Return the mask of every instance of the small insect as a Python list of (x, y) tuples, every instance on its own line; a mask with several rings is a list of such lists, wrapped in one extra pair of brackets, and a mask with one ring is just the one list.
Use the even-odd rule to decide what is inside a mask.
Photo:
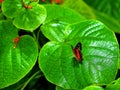
[(60, 4), (64, 1), (60, 0), (50, 0), (50, 4), (51, 3), (55, 2), (56, 4)]
[(75, 47), (74, 49), (72, 45), (71, 48), (72, 46), (72, 50), (74, 54), (77, 61), (80, 62), (82, 61), (82, 55), (81, 51), (82, 47), (81, 48), (81, 43), (79, 42)]
[(27, 5), (22, 1), (24, 0), (21, 0), (22, 4), (23, 7), (27, 9), (32, 9), (32, 6), (28, 5)]
[(61, 4), (62, 2), (62, 0), (56, 0), (56, 4)]
[(16, 48), (17, 44), (19, 41), (21, 37), (22, 36), (17, 36), (19, 37), (14, 38), (13, 42), (15, 43), (14, 48)]
[(42, 2), (46, 2), (46, 0), (42, 0)]
[(0, 0), (0, 4), (1, 3), (5, 0)]
[(32, 6), (29, 6), (25, 5), (24, 7), (27, 9), (32, 9)]

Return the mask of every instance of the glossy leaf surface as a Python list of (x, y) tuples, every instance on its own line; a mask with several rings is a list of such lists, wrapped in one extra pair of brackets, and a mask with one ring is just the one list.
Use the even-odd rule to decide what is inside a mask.
[[(94, 84), (107, 84), (111, 82), (115, 78), (118, 66), (118, 57), (119, 49), (117, 41), (113, 32), (111, 31), (104, 25), (102, 23), (95, 20), (89, 20), (91, 21), (87, 21), (79, 23), (72, 24), (67, 26), (65, 30), (59, 29), (58, 28), (59, 32), (58, 34), (51, 34), (49, 35), (44, 33), (48, 38), (51, 41), (44, 45), (40, 52), (39, 57), (39, 65), (44, 74), (49, 81), (53, 83), (66, 89), (81, 89), (89, 85)], [(82, 45), (82, 51), (81, 49), (83, 59), (81, 63), (80, 63), (76, 60), (73, 52), (71, 46), (75, 47), (79, 41)], [(53, 36), (56, 40), (56, 36), (60, 38), (63, 38), (62, 41), (57, 40), (55, 41), (49, 37)], [(47, 31), (50, 33), (54, 31), (52, 30)], [(63, 37), (59, 35), (63, 33)]]
[(37, 59), (38, 54), (38, 50), (37, 45), (35, 41), (31, 36), (25, 35), (21, 36), (18, 41), (19, 42), (12, 42), (14, 41), (17, 36), (18, 38), (17, 30), (12, 24), (11, 22), (7, 21), (0, 21), (0, 88), (3, 88), (13, 84), (17, 82), (25, 76), (32, 68), (34, 66)]
[(84, 20), (83, 17), (74, 11), (68, 8), (63, 7), (56, 5), (45, 5), (46, 11), (47, 9), (47, 14), (48, 14), (45, 22), (42, 26), (41, 28), (42, 34), (43, 32), (45, 36), (51, 40), (56, 41), (63, 41), (65, 37), (65, 35), (64, 31), (67, 25), (70, 24), (78, 22), (82, 22)]
[(9, 18), (14, 18), (13, 23), (17, 28), (27, 30), (32, 32), (33, 31), (37, 28), (45, 21), (46, 15), (46, 9), (41, 5), (36, 2), (29, 2), (32, 0), (6, 0), (3, 2), (2, 9), (2, 10), (5, 16), (7, 16)]
[[(74, 0), (68, 1), (70, 0), (65, 0), (63, 4), (63, 6), (66, 6), (78, 12), (82, 15), (87, 19), (96, 19), (102, 22), (106, 25), (113, 31), (119, 33), (120, 33), (120, 26), (119, 19), (118, 15), (119, 17), (120, 10), (118, 10), (120, 6), (118, 5), (120, 5), (119, 2), (120, 4), (119, 0), (114, 1), (112, 0), (105, 0), (103, 1), (95, 0), (95, 2), (92, 2), (92, 0), (78, 0), (75, 2)], [(90, 6), (90, 5), (94, 7), (94, 9), (91, 7)], [(114, 17), (115, 14), (115, 17), (116, 17), (118, 18), (115, 18)], [(111, 8), (114, 7), (113, 9)]]
[(83, 89), (84, 90), (104, 90), (102, 87), (98, 86), (89, 86)]

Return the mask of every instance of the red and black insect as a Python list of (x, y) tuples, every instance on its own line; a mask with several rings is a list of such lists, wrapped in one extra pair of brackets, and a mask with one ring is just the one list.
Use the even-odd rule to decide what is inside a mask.
[(75, 47), (74, 49), (72, 45), (71, 48), (72, 46), (72, 50), (77, 61), (80, 62), (82, 61), (82, 53), (81, 52), (82, 48), (82, 44), (79, 42)]

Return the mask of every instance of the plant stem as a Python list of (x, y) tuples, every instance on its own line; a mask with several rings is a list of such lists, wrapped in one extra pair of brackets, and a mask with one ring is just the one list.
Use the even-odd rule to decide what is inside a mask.
[(35, 40), (36, 41), (38, 46), (38, 50), (42, 49), (41, 48), (41, 47), (38, 40), (39, 37), (36, 37), (35, 33), (33, 31), (33, 36)]
[[(27, 85), (35, 76), (39, 75), (40, 78), (42, 75), (40, 74), (40, 71), (38, 71), (32, 75), (28, 81), (27, 80), (23, 87), (21, 88), (21, 90), (24, 90)], [(39, 74), (40, 74), (40, 75)]]

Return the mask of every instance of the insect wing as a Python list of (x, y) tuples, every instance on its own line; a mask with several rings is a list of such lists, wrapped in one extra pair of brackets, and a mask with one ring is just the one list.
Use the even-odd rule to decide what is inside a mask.
[(81, 48), (81, 43), (78, 43), (75, 47), (74, 49), (73, 46), (71, 46), (76, 59), (77, 59), (78, 62), (81, 62), (82, 60), (82, 55), (81, 51), (82, 47)]

